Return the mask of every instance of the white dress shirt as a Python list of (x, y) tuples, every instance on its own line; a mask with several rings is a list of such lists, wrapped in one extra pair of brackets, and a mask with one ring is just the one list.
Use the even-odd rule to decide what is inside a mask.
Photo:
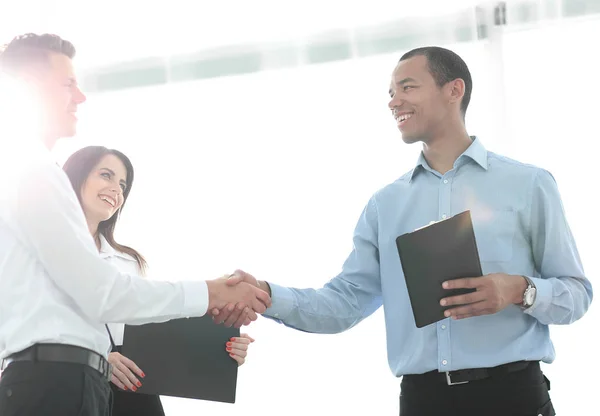
[(169, 282), (144, 279), (120, 270), (113, 264), (101, 258), (87, 227), (83, 212), (66, 174), (53, 161), (49, 152), (39, 143), (12, 142), (3, 135), (0, 150), (0, 359), (22, 350), (36, 343), (58, 343), (74, 345), (94, 350), (106, 357), (110, 349), (110, 341), (104, 324), (114, 322), (132, 324), (140, 324), (177, 318), (205, 315), (208, 307), (208, 292), (206, 283), (202, 281)]

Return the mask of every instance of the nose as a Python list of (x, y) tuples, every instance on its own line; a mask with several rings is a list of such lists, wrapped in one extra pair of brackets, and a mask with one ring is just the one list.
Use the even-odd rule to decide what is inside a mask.
[(77, 104), (83, 104), (87, 99), (86, 95), (83, 93), (79, 87), (80, 86), (76, 86), (72, 96), (73, 101)]
[(395, 94), (394, 97), (392, 97), (388, 104), (389, 109), (393, 111), (395, 108), (400, 107), (401, 103), (401, 99), (399, 98), (399, 94)]
[(123, 194), (123, 190), (122, 190), (121, 186), (111, 186), (109, 190), (109, 191), (117, 196)]

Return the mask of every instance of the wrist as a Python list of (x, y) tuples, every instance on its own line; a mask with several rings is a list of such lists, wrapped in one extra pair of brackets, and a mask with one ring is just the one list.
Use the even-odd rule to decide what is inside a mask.
[(523, 305), (524, 298), (525, 292), (528, 288), (529, 284), (528, 280), (523, 276), (515, 276), (518, 283), (514, 286), (516, 287), (514, 296), (513, 301), (512, 299), (513, 304), (519, 305)]
[(271, 297), (271, 290), (269, 285), (268, 282), (264, 281), (258, 281), (259, 287), (260, 289), (264, 291)]
[(208, 310), (219, 307), (219, 305), (217, 305), (218, 301), (218, 293), (217, 284), (216, 280), (208, 280), (206, 281), (208, 292), (208, 299), (209, 303)]

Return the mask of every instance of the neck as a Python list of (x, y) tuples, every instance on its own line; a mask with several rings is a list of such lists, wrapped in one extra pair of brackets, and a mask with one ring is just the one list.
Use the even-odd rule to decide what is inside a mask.
[(426, 160), (430, 167), (440, 173), (443, 174), (453, 169), (455, 162), (462, 153), (472, 144), (472, 140), (469, 136), (463, 124), (460, 128), (447, 130), (442, 134), (438, 135), (434, 138), (423, 143), (423, 153)]

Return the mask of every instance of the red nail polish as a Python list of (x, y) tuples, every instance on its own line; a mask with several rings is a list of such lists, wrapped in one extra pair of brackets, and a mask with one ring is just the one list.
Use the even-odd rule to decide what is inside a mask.
[(227, 342), (226, 345), (227, 347), (231, 347), (232, 345), (232, 343), (231, 342)]
[(128, 391), (127, 385), (126, 387), (125, 385), (123, 389), (126, 391)]
[(228, 351), (232, 351), (232, 348), (231, 347), (227, 347), (226, 350)]
[(132, 388), (132, 391), (136, 392), (137, 390), (137, 389), (134, 385)]
[(138, 387), (142, 387), (141, 381), (140, 383), (138, 380), (137, 385)]
[(145, 379), (145, 375), (146, 376), (144, 372), (143, 371), (141, 375), (143, 379), (144, 377)]
[(234, 358), (235, 357), (234, 354), (230, 354), (229, 353), (230, 357)]
[(233, 337), (229, 340), (233, 342), (234, 340), (235, 342), (235, 337)]

